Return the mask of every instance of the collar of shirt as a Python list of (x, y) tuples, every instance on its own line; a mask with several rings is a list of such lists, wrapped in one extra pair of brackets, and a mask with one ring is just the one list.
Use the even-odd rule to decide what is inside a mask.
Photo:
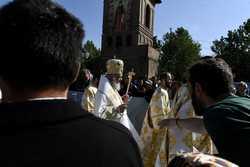
[(27, 99), (27, 101), (31, 101), (44, 100), (60, 100), (58, 99), (62, 100), (66, 100), (68, 98), (66, 97), (44, 97), (40, 98), (33, 98)]

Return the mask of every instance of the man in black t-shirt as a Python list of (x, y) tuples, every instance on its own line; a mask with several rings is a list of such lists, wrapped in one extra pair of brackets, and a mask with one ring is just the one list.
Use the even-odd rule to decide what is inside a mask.
[(84, 31), (79, 20), (52, 1), (48, 0), (15, 0), (0, 8), (0, 84), (3, 94), (2, 102), (0, 105), (0, 142), (1, 166), (6, 166), (10, 167), (19, 166), (34, 166), (38, 167), (51, 166), (65, 166), (69, 167), (79, 166), (102, 167), (143, 167), (142, 162), (138, 148), (133, 138), (126, 128), (116, 123), (100, 119), (89, 113), (81, 109), (80, 105), (74, 103), (66, 98), (69, 87), (77, 77), (80, 67), (79, 63), (82, 41), (84, 35)]

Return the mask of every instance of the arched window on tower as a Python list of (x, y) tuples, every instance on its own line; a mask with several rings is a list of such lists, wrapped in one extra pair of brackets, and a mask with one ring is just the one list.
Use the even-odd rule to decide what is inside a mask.
[(122, 41), (122, 37), (121, 36), (117, 36), (116, 39), (116, 48), (118, 48), (122, 46), (123, 45)]
[(110, 35), (107, 39), (107, 45), (108, 47), (112, 47), (113, 45), (113, 39)]
[(145, 21), (145, 26), (150, 29), (151, 17), (151, 10), (149, 5), (147, 5), (146, 8)]
[(132, 42), (132, 35), (130, 33), (128, 36), (127, 34), (126, 41), (126, 46), (131, 46)]

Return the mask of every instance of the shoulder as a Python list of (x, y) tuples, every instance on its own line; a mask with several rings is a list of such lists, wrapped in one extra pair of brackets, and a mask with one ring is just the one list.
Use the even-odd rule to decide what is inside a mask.
[[(113, 166), (111, 165), (114, 161), (117, 164), (121, 164), (121, 166), (127, 166), (128, 164), (132, 164), (132, 166), (136, 166), (141, 167), (142, 163), (138, 146), (128, 129), (119, 123), (98, 118), (94, 116), (90, 116), (88, 119), (87, 124), (91, 124), (89, 123), (92, 122), (92, 128), (90, 127), (92, 135), (92, 140), (94, 140), (96, 144), (95, 144), (99, 151), (98, 155), (99, 154), (104, 154), (105, 160), (104, 159), (103, 163), (107, 164), (103, 166)], [(111, 160), (110, 157), (114, 157)]]
[(250, 113), (250, 99), (243, 97), (233, 96), (229, 96), (223, 100), (207, 108), (204, 113), (209, 116), (210, 114), (211, 116), (215, 114), (218, 116), (222, 116), (230, 114), (239, 114), (243, 112), (245, 112)]
[(97, 89), (96, 93), (96, 97), (99, 98), (107, 98), (107, 96), (102, 90), (98, 89)]
[(168, 92), (165, 90), (161, 88), (157, 88), (153, 94), (151, 99), (150, 103), (160, 100), (163, 98), (169, 99), (168, 98)]
[(164, 89), (159, 87), (159, 88), (156, 89), (154, 93), (155, 96), (159, 95), (162, 96), (168, 96), (168, 94), (167, 90)]
[(89, 94), (91, 92), (90, 87), (86, 87), (84, 90), (84, 94)]
[(92, 86), (91, 88), (90, 86), (90, 90), (95, 93), (97, 92), (97, 88)]
[(112, 140), (118, 139), (126, 141), (124, 140), (126, 140), (133, 143), (134, 141), (132, 136), (129, 131), (129, 130), (119, 123), (115, 122), (116, 121), (111, 121), (99, 118), (91, 114), (84, 120), (84, 124), (87, 124), (89, 128), (90, 128), (94, 131), (99, 133), (97, 134), (95, 134), (103, 139), (101, 140), (106, 140), (103, 138), (108, 138), (109, 140), (111, 136), (113, 138)]
[(161, 92), (163, 95), (168, 96), (168, 91), (164, 89), (161, 88)]
[(210, 106), (204, 110), (204, 120), (208, 120), (212, 119), (211, 120), (215, 119), (218, 120), (224, 118), (229, 114), (230, 114), (231, 111), (232, 113), (233, 107), (231, 104), (233, 104), (232, 100), (230, 98), (226, 98), (228, 99), (225, 99)]
[(204, 122), (213, 121), (217, 120), (215, 121), (217, 121), (221, 119), (225, 118), (226, 115), (230, 112), (230, 108), (226, 108), (222, 106), (218, 105), (219, 106), (213, 106), (206, 109), (205, 108), (203, 116), (204, 118)]
[(84, 90), (84, 94), (86, 92), (88, 94), (96, 94), (97, 90), (98, 89), (92, 86), (90, 86), (88, 87)]
[[(118, 150), (118, 147), (119, 149), (121, 143), (125, 144), (126, 145), (133, 145), (137, 150), (137, 145), (131, 134), (127, 128), (126, 128), (121, 124), (117, 122), (103, 119), (100, 118), (95, 116), (91, 113), (85, 113), (87, 112), (83, 110), (84, 114), (71, 122), (72, 126), (68, 126), (73, 129), (71, 130), (75, 132), (73, 133), (80, 133), (79, 136), (82, 136), (84, 133), (84, 136), (90, 140), (96, 141), (95, 142), (97, 147), (102, 147), (105, 145), (106, 148), (116, 146)], [(76, 127), (74, 128), (71, 127)]]
[(117, 122), (103, 119), (101, 119), (97, 117), (94, 116), (90, 118), (93, 123), (96, 124), (102, 128), (111, 130), (116, 133), (119, 134), (123, 135), (127, 135), (127, 136), (131, 137), (130, 134), (130, 133), (124, 126)]

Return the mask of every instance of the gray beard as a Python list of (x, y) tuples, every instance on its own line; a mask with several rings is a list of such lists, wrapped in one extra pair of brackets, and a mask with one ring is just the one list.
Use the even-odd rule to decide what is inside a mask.
[(116, 91), (120, 91), (121, 87), (121, 84), (119, 83), (113, 83), (115, 82), (111, 83), (111, 85)]

